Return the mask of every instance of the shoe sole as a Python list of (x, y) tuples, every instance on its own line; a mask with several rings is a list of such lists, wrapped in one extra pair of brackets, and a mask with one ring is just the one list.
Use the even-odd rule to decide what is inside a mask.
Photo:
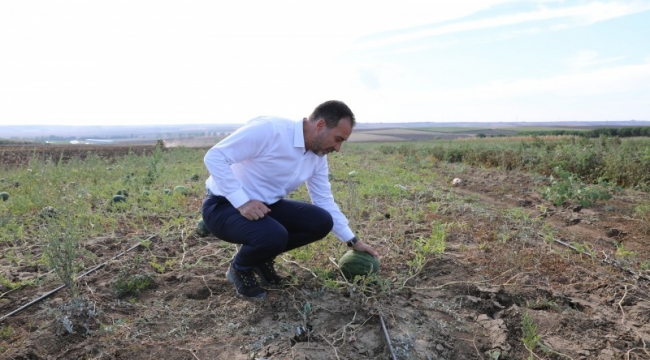
[[(257, 296), (252, 297), (244, 295), (240, 293), (239, 292), (235, 286), (236, 293), (238, 297), (239, 296), (248, 299), (263, 299), (267, 297), (267, 293), (265, 292), (262, 293)], [(230, 270), (230, 268), (229, 267), (226, 273), (226, 277), (229, 283), (235, 284), (235, 282)]]

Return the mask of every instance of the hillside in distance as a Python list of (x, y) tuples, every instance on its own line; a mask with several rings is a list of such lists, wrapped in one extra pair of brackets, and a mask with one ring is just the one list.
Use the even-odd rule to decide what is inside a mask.
[(89, 138), (98, 139), (123, 139), (133, 138), (156, 139), (183, 136), (193, 136), (218, 135), (232, 132), (242, 124), (175, 124), (173, 125), (135, 125), (131, 126), (117, 125), (68, 126), (64, 125), (12, 125), (6, 126), (0, 125), (0, 138), (7, 139), (31, 139), (36, 140), (59, 139), (85, 139)]
[(620, 121), (559, 121), (537, 122), (416, 122), (372, 123), (357, 123), (356, 128), (360, 129), (373, 128), (381, 129), (390, 128), (423, 128), (448, 127), (479, 128), (492, 129), (515, 128), (537, 127), (578, 128), (607, 127), (622, 127), (626, 126), (641, 127), (650, 126), (650, 121), (640, 120), (622, 120)]
[[(70, 126), (62, 125), (0, 125), (0, 139), (27, 140), (41, 140), (108, 139), (163, 139), (189, 137), (213, 137), (224, 136), (242, 126), (242, 124), (174, 124), (172, 125), (135, 125), (131, 126), (115, 125)], [(407, 122), (371, 123), (357, 122), (356, 130), (397, 129), (447, 128), (498, 129), (523, 130), (528, 127), (575, 128), (616, 127), (631, 126), (635, 127), (650, 126), (650, 121), (632, 120), (624, 121), (564, 121), (542, 122)]]

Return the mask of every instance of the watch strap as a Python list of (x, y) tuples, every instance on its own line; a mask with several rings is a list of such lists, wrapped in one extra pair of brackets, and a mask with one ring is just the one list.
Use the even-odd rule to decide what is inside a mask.
[(348, 247), (353, 247), (358, 241), (359, 243), (359, 239), (356, 236), (354, 237), (350, 240), (347, 242), (346, 243)]

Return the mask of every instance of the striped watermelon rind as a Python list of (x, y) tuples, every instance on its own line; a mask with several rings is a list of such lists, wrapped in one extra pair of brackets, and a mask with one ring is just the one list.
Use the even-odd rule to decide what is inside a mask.
[(112, 199), (112, 203), (126, 202), (126, 196), (122, 195), (114, 195)]
[(211, 234), (205, 223), (203, 219), (200, 219), (197, 224), (197, 233), (198, 233), (200, 237), (205, 237)]
[(365, 252), (349, 250), (339, 259), (338, 265), (342, 273), (347, 280), (352, 280), (357, 276), (366, 276), (374, 274), (378, 274), (379, 267), (379, 263), (378, 259)]

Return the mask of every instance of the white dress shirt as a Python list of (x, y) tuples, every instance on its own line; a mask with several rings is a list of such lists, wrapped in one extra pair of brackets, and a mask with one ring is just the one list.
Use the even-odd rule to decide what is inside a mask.
[(258, 117), (250, 121), (210, 149), (203, 158), (210, 175), (206, 182), (206, 186), (213, 194), (225, 196), (236, 209), (250, 200), (257, 200), (270, 205), (284, 198), (305, 183), (313, 204), (326, 210), (332, 215), (334, 222), (332, 233), (342, 241), (349, 241), (354, 235), (348, 224), (348, 220), (334, 201), (328, 177), (328, 165), (326, 156), (320, 157), (312, 152), (306, 150), (302, 122), (273, 117)]

